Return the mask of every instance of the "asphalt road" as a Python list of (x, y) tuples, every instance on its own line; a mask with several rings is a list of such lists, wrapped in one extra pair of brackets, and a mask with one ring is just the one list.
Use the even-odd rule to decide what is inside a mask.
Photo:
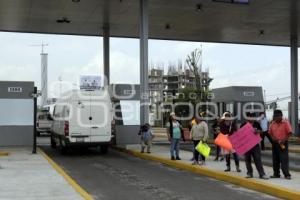
[(225, 200), (246, 199), (255, 199), (259, 200), (264, 199), (276, 199), (267, 195), (238, 187), (230, 184), (205, 177), (188, 172), (171, 168), (158, 163), (137, 158), (110, 149), (109, 154), (103, 155), (95, 150), (86, 150), (74, 149), (66, 155), (62, 155), (56, 150), (51, 149), (47, 142), (47, 138), (39, 138), (38, 142), (42, 149), (58, 164), (76, 181), (96, 199), (103, 200), (186, 200), (199, 199), (204, 200), (208, 199), (212, 200), (219, 199)]

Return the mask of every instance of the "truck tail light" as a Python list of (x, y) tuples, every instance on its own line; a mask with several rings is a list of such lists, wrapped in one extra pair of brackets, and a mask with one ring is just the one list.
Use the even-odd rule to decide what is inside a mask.
[(70, 122), (66, 121), (64, 123), (64, 132), (65, 136), (69, 136), (69, 123)]

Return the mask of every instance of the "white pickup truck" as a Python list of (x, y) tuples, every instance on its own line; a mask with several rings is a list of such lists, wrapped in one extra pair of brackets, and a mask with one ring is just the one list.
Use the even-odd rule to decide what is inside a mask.
[(36, 125), (37, 131), (37, 135), (40, 136), (42, 132), (43, 133), (49, 134), (51, 133), (53, 120), (50, 114), (48, 113), (50, 112), (39, 112), (37, 115), (37, 121)]

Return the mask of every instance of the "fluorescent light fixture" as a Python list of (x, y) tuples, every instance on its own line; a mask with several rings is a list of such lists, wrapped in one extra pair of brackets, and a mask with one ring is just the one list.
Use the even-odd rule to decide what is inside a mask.
[(250, 0), (211, 0), (214, 2), (225, 3), (240, 4), (249, 4), (250, 2)]
[(70, 23), (71, 21), (66, 17), (62, 17), (64, 18), (58, 19), (55, 21), (58, 23)]

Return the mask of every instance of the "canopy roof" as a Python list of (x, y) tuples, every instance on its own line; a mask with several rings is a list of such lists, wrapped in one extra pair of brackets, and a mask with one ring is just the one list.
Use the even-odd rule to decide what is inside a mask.
[[(295, 28), (292, 33), (297, 33), (297, 13), (300, 10), (296, 0), (249, 0), (249, 4), (222, 3), (217, 1), (227, 1), (231, 2), (231, 0), (149, 0), (149, 37), (153, 39), (183, 40), (188, 41), (216, 42), (279, 45), (290, 46), (291, 27)], [(111, 37), (139, 37), (139, 0), (0, 0), (0, 31), (40, 33), (100, 36), (103, 34), (103, 26), (109, 25)], [(239, 2), (247, 2), (247, 0), (232, 0)]]

